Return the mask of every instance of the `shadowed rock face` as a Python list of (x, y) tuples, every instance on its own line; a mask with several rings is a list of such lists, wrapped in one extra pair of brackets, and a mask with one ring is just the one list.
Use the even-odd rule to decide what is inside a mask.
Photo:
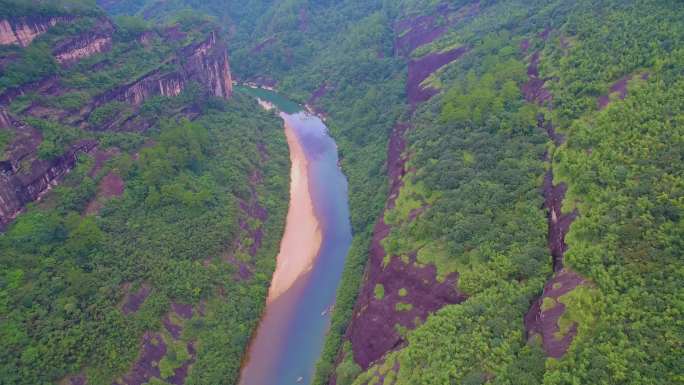
[[(396, 329), (396, 325), (411, 329), (416, 327), (416, 320), (423, 321), (431, 313), (435, 312), (445, 305), (462, 302), (467, 297), (456, 290), (458, 275), (454, 273), (450, 275), (442, 282), (437, 281), (436, 267), (432, 266), (418, 266), (414, 254), (406, 261), (396, 256), (391, 256), (388, 264), (384, 265), (386, 254), (381, 241), (386, 238), (391, 229), (384, 221), (384, 215), (381, 215), (375, 225), (370, 249), (366, 276), (356, 303), (354, 314), (346, 338), (351, 341), (354, 359), (364, 370), (380, 359), (388, 352), (400, 346), (404, 341)], [(405, 141), (404, 136), (409, 127), (409, 124), (397, 124), (390, 138), (388, 149), (388, 174), (390, 181), (390, 189), (385, 210), (393, 208), (403, 183), (402, 179), (406, 172)], [(374, 289), (377, 284), (383, 285), (385, 296), (381, 299), (375, 297)], [(411, 304), (411, 310), (396, 310), (397, 303)], [(400, 288), (406, 290), (404, 297), (399, 294)]]
[(409, 102), (413, 105), (427, 100), (439, 91), (429, 88), (422, 88), (421, 83), (440, 68), (463, 56), (469, 50), (465, 45), (448, 51), (429, 54), (419, 59), (411, 60), (408, 67), (407, 93)]
[(23, 208), (28, 203), (36, 200), (57, 183), (59, 179), (74, 167), (79, 153), (88, 152), (96, 146), (97, 142), (93, 140), (82, 140), (76, 143), (62, 156), (50, 160), (38, 159), (37, 154), (38, 147), (42, 140), (42, 136), (38, 130), (15, 120), (5, 114), (9, 124), (17, 131), (18, 136), (9, 147), (6, 160), (0, 161), (0, 228), (6, 226)]
[(110, 50), (112, 45), (112, 34), (114, 29), (110, 22), (105, 19), (101, 19), (94, 30), (87, 33), (81, 36), (61, 42), (57, 46), (53, 51), (56, 61), (63, 65), (69, 65), (83, 59), (99, 53), (105, 52)]

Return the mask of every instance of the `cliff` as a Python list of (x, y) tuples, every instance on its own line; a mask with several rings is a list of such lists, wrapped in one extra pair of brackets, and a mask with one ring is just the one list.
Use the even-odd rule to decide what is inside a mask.
[(0, 20), (0, 45), (4, 45), (17, 44), (23, 47), (27, 46), (37, 37), (43, 34), (50, 28), (61, 22), (65, 22), (73, 19), (68, 17), (42, 17), (40, 18), (23, 18), (11, 20), (7, 19)]
[(0, 114), (0, 121), (2, 129), (15, 128), (18, 137), (12, 143), (6, 151), (7, 157), (0, 162), (0, 229), (9, 223), (23, 208), (27, 203), (37, 200), (54, 186), (62, 176), (69, 172), (75, 165), (79, 153), (88, 152), (96, 146), (97, 142), (93, 140), (80, 140), (75, 143), (62, 155), (54, 159), (46, 160), (38, 158), (37, 153), (38, 147), (43, 139), (40, 131), (12, 118), (8, 113), (3, 110)]
[[(101, 79), (99, 74), (111, 78), (112, 67), (116, 68), (138, 59), (134, 54), (125, 60), (106, 56), (117, 44), (119, 53), (128, 50), (149, 50), (148, 43), (156, 38), (158, 44), (176, 43), (166, 35), (151, 31), (143, 32), (143, 38), (125, 42), (117, 41), (114, 26), (107, 18), (94, 19), (94, 27), (87, 32), (55, 39), (50, 52), (63, 71), (33, 82), (8, 89), (0, 95), (0, 129), (10, 131), (12, 139), (0, 159), (0, 228), (8, 223), (30, 202), (38, 199), (74, 167), (78, 154), (92, 150), (98, 143), (93, 140), (78, 140), (71, 143), (62, 155), (40, 160), (38, 150), (44, 139), (41, 131), (27, 124), (25, 117), (54, 121), (68, 127), (80, 128), (81, 138), (95, 136), (86, 132), (94, 130), (143, 131), (152, 126), (159, 116), (141, 116), (140, 109), (145, 101), (155, 96), (176, 97), (192, 83), (198, 84), (210, 96), (229, 99), (232, 93), (232, 80), (226, 46), (214, 31), (204, 38), (176, 49), (170, 49), (165, 57), (160, 58), (155, 67), (142, 75), (99, 92), (94, 88), (87, 92), (72, 88), (62, 79), (76, 73), (80, 76), (91, 76), (94, 81)], [(24, 47), (59, 21), (68, 17), (0, 22), (2, 44), (18, 44)], [(113, 102), (122, 102), (128, 105), (123, 113), (103, 120), (93, 119), (92, 115), (99, 108)], [(91, 74), (83, 74), (77, 62), (99, 54), (102, 60), (91, 67)], [(19, 99), (29, 99), (29, 104), (9, 114), (10, 105)], [(192, 118), (191, 108), (181, 106), (171, 113), (183, 113)], [(70, 99), (72, 95), (81, 100), (80, 107), (61, 102)], [(88, 100), (81, 99), (88, 94)], [(89, 87), (91, 82), (83, 82)]]
[(60, 42), (53, 51), (53, 55), (58, 63), (64, 65), (70, 65), (80, 60), (96, 54), (106, 52), (110, 50), (112, 46), (112, 35), (115, 29), (107, 19), (100, 19), (94, 29), (85, 34)]
[(208, 38), (196, 44), (190, 45), (182, 49), (172, 63), (175, 69), (171, 71), (164, 71), (156, 69), (127, 84), (122, 85), (99, 96), (91, 106), (91, 110), (95, 108), (115, 100), (138, 106), (153, 96), (178, 96), (187, 86), (189, 82), (194, 81), (203, 86), (211, 95), (229, 100), (232, 94), (232, 80), (226, 47), (224, 43), (217, 40), (216, 33), (212, 32)]

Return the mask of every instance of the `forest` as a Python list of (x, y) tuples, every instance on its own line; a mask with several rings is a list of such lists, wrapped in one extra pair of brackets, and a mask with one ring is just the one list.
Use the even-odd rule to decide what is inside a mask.
[[(348, 179), (353, 239), (313, 384), (361, 385), (370, 384), (675, 384), (684, 382), (683, 342), (684, 208), (684, 9), (678, 1), (638, 0), (500, 1), (262, 0), (143, 0), (99, 1), (100, 10), (90, 1), (37, 2), (34, 8), (12, 0), (0, 0), (0, 18), (62, 14), (65, 9), (84, 15), (76, 22), (54, 28), (27, 47), (0, 46), (0, 56), (17, 58), (1, 68), (0, 92), (58, 74), (71, 91), (58, 97), (27, 94), (14, 100), (8, 110), (18, 114), (34, 103), (76, 112), (95, 96), (157, 68), (172, 69), (166, 57), (216, 26), (227, 40), (233, 79), (269, 87), (319, 112), (339, 147), (340, 165)], [(287, 149), (279, 120), (239, 92), (228, 102), (204, 95), (197, 84), (175, 98), (151, 97), (137, 112), (119, 101), (98, 106), (81, 126), (31, 116), (24, 120), (41, 132), (40, 159), (55, 159), (78, 140), (97, 139), (103, 148), (121, 150), (93, 175), (96, 158), (81, 156), (75, 169), (41, 202), (30, 205), (0, 237), (0, 384), (47, 384), (82, 371), (94, 385), (120, 379), (138, 357), (140, 341), (148, 331), (159, 331), (168, 352), (160, 363), (162, 377), (148, 383), (161, 384), (190, 359), (194, 359), (185, 384), (237, 384), (242, 356), (263, 308), (287, 205)], [(51, 48), (60, 38), (89, 30), (106, 11), (116, 21), (113, 49), (65, 69), (52, 60)], [(437, 310), (421, 313), (424, 302), (409, 274), (389, 275), (401, 288), (394, 292), (374, 278), (373, 269), (386, 273), (397, 264), (412, 269), (434, 268), (434, 286), (450, 284), (463, 300), (442, 303)], [(359, 358), (367, 347), (353, 338), (355, 331), (377, 327), (362, 316), (377, 305), (397, 342), (367, 363)], [(250, 242), (238, 203), (254, 198), (269, 211), (268, 220), (248, 219), (249, 227), (265, 226), (265, 241), (255, 257), (241, 250), (227, 257), (233, 241)], [(143, 31), (161, 31), (177, 22), (186, 36), (178, 41), (153, 40), (149, 46), (131, 42)], [(462, 46), (463, 55), (432, 70), (419, 84), (409, 84), (418, 66)], [(121, 197), (99, 199), (101, 182), (113, 172), (126, 184)], [(138, 311), (126, 314), (121, 310), (130, 294), (153, 288)], [(132, 119), (150, 126), (142, 133), (101, 130)], [(561, 267), (557, 269), (552, 238), (555, 224), (570, 219), (561, 234)], [(390, 149), (398, 135), (404, 143), (397, 178)], [(187, 320), (168, 309), (174, 304), (188, 304), (198, 311)], [(578, 277), (577, 285), (554, 297), (564, 273)], [(550, 321), (550, 336), (535, 331), (527, 321), (536, 317)], [(164, 327), (165, 316), (183, 329), (177, 339)], [(411, 86), (430, 93), (426, 100), (411, 100)], [(238, 280), (240, 263), (248, 263), (254, 276)], [(374, 266), (372, 248), (381, 244), (385, 258)], [(0, 130), (0, 149), (10, 145), (13, 135)], [(264, 183), (251, 187), (250, 176), (258, 168)], [(101, 199), (99, 213), (86, 215), (88, 206)], [(265, 145), (270, 161), (262, 162), (258, 143)], [(108, 63), (95, 73), (87, 70), (99, 62)], [(406, 314), (417, 315), (408, 323), (396, 321)], [(379, 240), (378, 223), (388, 228)], [(192, 120), (180, 115), (193, 110)]]

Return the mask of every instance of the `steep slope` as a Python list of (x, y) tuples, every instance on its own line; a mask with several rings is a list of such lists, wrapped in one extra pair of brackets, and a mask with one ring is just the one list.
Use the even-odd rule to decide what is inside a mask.
[(279, 119), (261, 110), (255, 102), (233, 93), (226, 43), (213, 24), (196, 19), (153, 28), (130, 18), (115, 23), (91, 5), (69, 1), (28, 4), (2, 1), (2, 23), (9, 25), (16, 39), (4, 38), (0, 51), (0, 147), (2, 151), (0, 182), (0, 291), (1, 383), (6, 384), (63, 383), (67, 384), (230, 383), (236, 381), (243, 352), (263, 306), (283, 224), (287, 194), (287, 148)]
[(277, 88), (322, 113), (341, 149), (341, 164), (350, 180), (350, 202), (355, 236), (315, 383), (466, 384), (681, 383), (682, 227), (682, 80), (684, 76), (682, 7), (674, 1), (438, 1), (408, 0), (391, 2), (370, 0), (318, 1), (123, 0), (101, 2), (114, 12), (135, 13), (151, 20), (173, 20), (178, 11), (208, 12), (228, 25), (225, 36), (231, 39), (231, 62), (237, 79)]

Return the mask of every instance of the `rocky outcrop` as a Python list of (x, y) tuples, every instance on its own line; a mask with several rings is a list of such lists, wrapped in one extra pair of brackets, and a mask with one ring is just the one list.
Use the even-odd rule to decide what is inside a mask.
[(63, 65), (70, 65), (80, 60), (96, 54), (109, 51), (112, 45), (112, 36), (114, 29), (110, 22), (105, 19), (100, 19), (96, 28), (88, 33), (66, 41), (59, 43), (57, 47), (53, 50), (53, 54), (57, 62)]
[(439, 91), (429, 87), (423, 87), (422, 82), (439, 69), (448, 64), (458, 59), (470, 50), (467, 46), (462, 46), (445, 51), (432, 53), (417, 59), (411, 60), (408, 65), (407, 93), (410, 104), (413, 105), (428, 100)]
[[(580, 213), (576, 208), (564, 214), (562, 209), (567, 187), (565, 183), (554, 184), (553, 163), (547, 151), (545, 158), (549, 166), (544, 178), (542, 193), (547, 214), (548, 233), (547, 240), (554, 274), (547, 282), (541, 295), (535, 299), (524, 318), (525, 331), (530, 340), (540, 336), (542, 347), (547, 356), (559, 359), (566, 353), (577, 333), (577, 323), (573, 322), (568, 330), (562, 331), (558, 322), (565, 313), (566, 307), (559, 299), (587, 282), (584, 278), (564, 266), (564, 255), (568, 248), (565, 239), (572, 223)], [(521, 91), (527, 102), (551, 109), (553, 96), (546, 87), (546, 83), (551, 78), (541, 78), (539, 73), (540, 51), (536, 51), (530, 56), (527, 70), (528, 80), (521, 87)], [(561, 146), (565, 139), (561, 134), (557, 133), (551, 121), (546, 120), (541, 113), (538, 117), (538, 128), (544, 130), (555, 147)], [(519, 46), (522, 53), (526, 54), (530, 46), (530, 40), (524, 39)], [(551, 30), (547, 28), (536, 36), (543, 41), (547, 40)]]
[(186, 60), (182, 65), (186, 78), (197, 81), (210, 89), (213, 95), (218, 97), (229, 99), (232, 94), (232, 77), (229, 64), (226, 44), (216, 38), (216, 32), (212, 32), (206, 40), (197, 44), (185, 48), (182, 56)]
[(69, 18), (63, 17), (51, 17), (47, 18), (23, 18), (14, 20), (0, 19), (0, 45), (6, 45), (17, 44), (23, 47), (27, 46), (37, 37), (44, 33), (50, 28), (54, 26), (59, 22), (69, 21)]
[(97, 98), (91, 108), (92, 109), (115, 100), (128, 103), (137, 106), (141, 105), (144, 101), (154, 96), (178, 96), (191, 80), (202, 84), (213, 96), (229, 99), (232, 94), (232, 78), (225, 44), (216, 39), (216, 35), (213, 31), (207, 39), (199, 43), (185, 47), (178, 55), (183, 59), (177, 59), (175, 64), (176, 70), (170, 71), (155, 70), (142, 76), (136, 80), (105, 93)]
[(94, 140), (82, 140), (72, 145), (66, 153), (59, 157), (49, 160), (38, 159), (36, 155), (38, 146), (42, 140), (40, 132), (18, 121), (12, 120), (12, 124), (21, 134), (9, 147), (7, 160), (0, 161), (0, 228), (9, 223), (23, 208), (27, 203), (37, 200), (46, 192), (57, 183), (59, 179), (74, 167), (79, 153), (90, 151), (98, 143)]

